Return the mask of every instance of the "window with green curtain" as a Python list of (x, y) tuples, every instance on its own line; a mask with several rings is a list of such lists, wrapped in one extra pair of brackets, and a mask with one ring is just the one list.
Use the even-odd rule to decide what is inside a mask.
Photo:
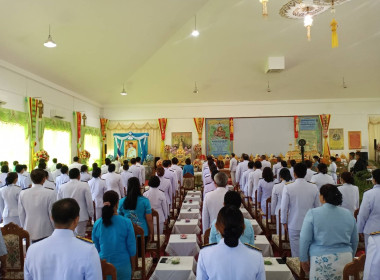
[(90, 159), (89, 159), (88, 163), (91, 167), (92, 163), (102, 160), (101, 159), (101, 132), (99, 128), (90, 127), (86, 126), (86, 127), (82, 126), (83, 144), (83, 149), (88, 151), (91, 155)]
[(27, 113), (6, 109), (0, 107), (0, 161), (8, 161), (11, 171), (13, 167), (13, 161), (17, 160), (20, 164), (24, 164), (29, 165), (29, 153), (28, 130), (28, 117)]
[(42, 123), (43, 127), (43, 149), (46, 150), (50, 157), (50, 162), (53, 158), (57, 158), (59, 163), (67, 164), (67, 165), (71, 163), (71, 137), (72, 133), (71, 124), (72, 123), (56, 119), (44, 118)]

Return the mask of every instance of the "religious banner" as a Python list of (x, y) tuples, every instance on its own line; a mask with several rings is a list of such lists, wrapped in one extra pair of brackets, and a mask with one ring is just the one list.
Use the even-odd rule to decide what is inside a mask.
[(330, 149), (333, 150), (344, 150), (344, 138), (343, 129), (329, 129), (329, 141)]
[(184, 150), (185, 148), (191, 150), (192, 146), (192, 133), (190, 132), (173, 132), (172, 134), (171, 145), (172, 147), (176, 147), (177, 150)]
[(161, 153), (163, 153), (164, 152), (165, 140), (166, 137), (165, 137), (167, 122), (167, 118), (159, 118), (158, 121), (159, 126), (161, 134)]
[(201, 145), (202, 141), (202, 131), (203, 133), (204, 120), (206, 119), (202, 118), (194, 118), (194, 121), (195, 125), (198, 135), (199, 144)]
[(35, 149), (38, 149), (37, 145), (39, 136), (37, 135), (37, 131), (39, 131), (38, 127), (39, 127), (38, 121), (39, 119), (39, 100), (29, 97), (27, 100), (29, 121), (28, 122), (30, 137), (30, 153), (29, 160), (32, 170), (35, 166), (35, 161), (33, 160), (35, 153)]
[(128, 160), (132, 158), (141, 157), (143, 163), (148, 153), (148, 141), (149, 133), (136, 133), (130, 132), (128, 133), (113, 133), (114, 141), (114, 157), (122, 157)]
[(229, 119), (230, 129), (230, 141), (233, 141), (234, 139), (234, 127), (233, 118), (231, 118)]
[(298, 116), (294, 116), (294, 138), (297, 139), (299, 135), (299, 122), (300, 120)]
[(104, 118), (100, 118), (101, 129), (102, 141), (102, 159), (103, 163), (106, 157), (106, 132), (108, 123), (108, 119)]
[(322, 114), (324, 115), (320, 115), (320, 119), (324, 141), (323, 152), (323, 157), (325, 158), (329, 158), (330, 156), (330, 151), (329, 144), (327, 140), (328, 136), (328, 130), (330, 122), (331, 115), (329, 114)]
[(81, 112), (73, 112), (74, 118), (74, 124), (76, 129), (75, 129), (77, 136), (77, 155), (79, 155), (79, 153), (81, 146), (81, 119), (82, 117)]
[(360, 149), (362, 148), (361, 139), (361, 131), (349, 131), (348, 134), (348, 141), (349, 149), (351, 150)]
[(306, 117), (302, 116), (297, 118), (299, 119), (298, 123), (299, 127), (298, 128), (298, 139), (302, 139), (306, 140), (306, 142), (305, 151), (311, 151), (315, 153), (321, 153), (322, 151), (322, 146), (321, 127), (318, 116), (310, 116)]
[(230, 119), (226, 118), (221, 119), (206, 119), (206, 151), (207, 155), (211, 155), (215, 156), (231, 154), (232, 142), (230, 139)]

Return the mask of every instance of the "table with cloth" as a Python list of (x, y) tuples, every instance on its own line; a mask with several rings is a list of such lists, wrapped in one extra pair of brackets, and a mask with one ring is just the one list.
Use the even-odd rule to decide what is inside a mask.
[(265, 235), (255, 235), (255, 247), (256, 247), (262, 250), (262, 253), (263, 257), (273, 257), (273, 251), (270, 243), (266, 237)]
[(171, 256), (195, 256), (199, 253), (200, 249), (198, 242), (197, 236), (194, 234), (187, 234), (187, 238), (186, 239), (182, 239), (180, 234), (172, 234), (170, 237), (165, 251)]
[(173, 233), (176, 234), (199, 234), (201, 230), (200, 231), (199, 224), (199, 220), (197, 219), (190, 219), (187, 223), (185, 219), (181, 219), (181, 220), (175, 222), (173, 229)]
[(293, 280), (294, 278), (290, 270), (286, 264), (280, 264), (278, 263), (276, 258), (265, 258), (265, 261), (269, 261), (273, 264), (271, 265), (264, 265), (266, 277), (266, 280), (280, 280), (278, 279), (285, 280)]
[(195, 209), (189, 208), (190, 209), (181, 208), (179, 215), (179, 218), (182, 219), (200, 219), (201, 217), (200, 211), (199, 209)]
[[(197, 276), (195, 276), (197, 264), (194, 257), (184, 256), (179, 257), (173, 257), (181, 259), (179, 264), (171, 264), (171, 257), (162, 257), (160, 259), (155, 270), (150, 279), (153, 280), (195, 280)], [(168, 259), (167, 263), (161, 263), (162, 258), (166, 258)]]
[(198, 201), (192, 201), (190, 204), (190, 201), (185, 200), (182, 204), (182, 208), (185, 209), (190, 209), (188, 208), (196, 209), (200, 209), (200, 202)]

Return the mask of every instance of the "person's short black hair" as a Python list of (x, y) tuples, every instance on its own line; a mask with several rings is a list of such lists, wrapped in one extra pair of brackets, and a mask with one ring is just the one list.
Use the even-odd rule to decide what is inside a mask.
[(86, 165), (82, 165), (81, 168), (82, 169), (79, 171), (84, 172), (88, 171), (88, 166)]
[(322, 163), (319, 163), (317, 167), (319, 172), (319, 173), (326, 174), (327, 174), (328, 169), (326, 164)]
[(68, 170), (68, 166), (64, 165), (61, 167), (61, 173), (63, 174), (67, 174)]
[(307, 172), (307, 168), (305, 164), (303, 163), (298, 163), (294, 165), (294, 173), (297, 177), (298, 178), (304, 178), (306, 176)]
[(354, 179), (351, 173), (349, 172), (343, 172), (341, 175), (341, 179), (343, 179), (345, 183), (350, 184), (352, 184), (353, 186), (354, 182)]
[(168, 167), (170, 166), (170, 160), (164, 160), (163, 163), (163, 167), (167, 168)]
[(136, 157), (136, 162), (140, 163), (141, 161), (141, 157)]
[(129, 163), (128, 160), (123, 160), (123, 165), (124, 165)]
[(101, 173), (101, 169), (98, 167), (97, 167), (93, 169), (92, 173), (92, 177), (96, 178), (100, 177)]
[(41, 158), (40, 160), (39, 158), (39, 163), (45, 163), (46, 162), (45, 159)]
[(350, 156), (354, 158), (355, 156), (355, 152), (350, 152), (349, 155)]
[(177, 165), (179, 161), (178, 160), (176, 157), (173, 157), (172, 160), (172, 164), (173, 164)]
[(69, 227), (75, 220), (79, 215), (80, 209), (79, 205), (75, 199), (71, 198), (65, 198), (55, 202), (52, 207), (52, 218), (54, 222), (55, 225), (63, 226), (65, 227)]
[(15, 172), (12, 172), (8, 173), (6, 178), (5, 181), (6, 185), (10, 185), (14, 183), (18, 178), (18, 174)]
[(380, 169), (375, 169), (377, 170), (372, 171), (372, 176), (376, 183), (376, 184), (380, 184)]
[(262, 167), (262, 163), (258, 160), (254, 162), (254, 167), (257, 169), (261, 169)]
[(291, 181), (292, 179), (290, 172), (288, 168), (282, 168), (279, 173), (280, 178), (284, 179), (287, 182)]
[(305, 163), (307, 167), (307, 168), (311, 168), (313, 164), (310, 160), (306, 160)]
[(320, 192), (326, 202), (333, 205), (338, 206), (342, 204), (342, 195), (337, 186), (335, 185), (330, 184), (326, 184), (321, 187)]
[(20, 163), (17, 161), (13, 161), (13, 165), (15, 166)]
[(61, 169), (63, 165), (61, 164), (63, 163), (57, 163), (56, 165), (56, 169)]
[(79, 161), (79, 157), (75, 156), (73, 159), (74, 162), (78, 162)]
[(92, 165), (92, 169), (94, 169), (98, 167), (98, 163), (94, 162)]
[(264, 160), (266, 160), (266, 155), (261, 155), (261, 159)]
[(335, 162), (337, 159), (335, 157), (331, 156), (330, 159), (331, 161)]
[(213, 157), (210, 155), (208, 155), (206, 159), (208, 161), (209, 160), (213, 160)]
[(69, 172), (69, 178), (72, 179), (78, 179), (80, 175), (80, 172), (78, 168), (72, 168)]
[(15, 170), (17, 173), (21, 173), (24, 168), (23, 165), (16, 165)]
[(33, 183), (36, 184), (42, 184), (43, 180), (46, 178), (45, 173), (45, 171), (40, 169), (36, 169), (31, 172), (30, 177)]
[(136, 158), (132, 158), (131, 161), (132, 166), (134, 164), (136, 164), (137, 160), (136, 162)]
[(243, 159), (245, 160), (249, 160), (249, 155), (247, 154), (243, 154)]
[(296, 161), (294, 159), (289, 161), (291, 162), (290, 163), (291, 167), (294, 167), (296, 165)]
[(190, 158), (186, 158), (185, 162), (187, 165), (191, 165), (191, 159)]
[(56, 164), (57, 162), (57, 158), (53, 158), (52, 161), (52, 162)]
[(38, 168), (41, 169), (46, 169), (46, 162), (42, 162), (38, 164)]
[(283, 167), (287, 167), (287, 162), (285, 161), (281, 161), (281, 166)]
[(360, 157), (361, 157), (361, 153), (362, 152), (358, 151), (354, 154), (356, 155)]
[(2, 166), (1, 167), (1, 173), (8, 173), (9, 171), (9, 166), (8, 165), (4, 165)]
[(115, 171), (116, 169), (116, 168), (115, 164), (110, 164), (108, 167), (108, 172), (111, 173)]
[(319, 161), (320, 157), (319, 159), (319, 156), (314, 155), (313, 158), (314, 159), (318, 161)]
[(231, 158), (234, 158), (235, 157), (235, 153), (231, 153)]
[(23, 166), (22, 164), (23, 169), (26, 171), (28, 168), (28, 166), (24, 164)]
[(157, 188), (160, 184), (160, 180), (159, 177), (156, 176), (152, 176), (149, 181), (149, 186), (153, 188)]
[(212, 169), (211, 176), (211, 177), (214, 182), (214, 179), (217, 173), (218, 175), (219, 171), (220, 170), (215, 169), (213, 171)]
[(273, 182), (274, 180), (274, 176), (271, 168), (269, 167), (265, 167), (263, 170), (262, 174), (262, 178), (267, 182), (270, 183), (268, 182)]
[(253, 169), (255, 163), (253, 161), (249, 161), (248, 163), (248, 167), (249, 169)]
[(111, 164), (111, 160), (108, 158), (105, 159), (105, 164), (107, 165)]
[(224, 197), (224, 205), (227, 206), (232, 205), (238, 207), (236, 208), (240, 208), (242, 201), (239, 193), (234, 191), (227, 191)]
[(127, 163), (123, 165), (123, 170), (127, 171), (128, 169), (129, 171), (129, 167), (128, 163)]

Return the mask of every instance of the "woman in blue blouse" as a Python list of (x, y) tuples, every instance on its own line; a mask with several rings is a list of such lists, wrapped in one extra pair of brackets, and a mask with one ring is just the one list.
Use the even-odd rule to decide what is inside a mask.
[(132, 222), (128, 219), (118, 215), (117, 210), (119, 202), (119, 195), (114, 191), (111, 190), (104, 193), (103, 197), (104, 205), (102, 209), (102, 217), (95, 222), (92, 233), (92, 239), (99, 253), (101, 259), (106, 259), (106, 261), (114, 265), (117, 270), (117, 280), (127, 280), (131, 279), (132, 268), (131, 263), (133, 263), (131, 258), (136, 255), (136, 241)]
[(338, 206), (342, 204), (342, 195), (336, 185), (326, 184), (321, 187), (320, 194), (321, 207), (310, 209), (305, 216), (300, 235), (300, 259), (302, 268), (306, 271), (310, 271), (310, 279), (342, 279), (344, 266), (348, 263), (352, 261), (356, 253), (358, 242), (358, 235), (356, 222), (353, 216), (348, 210)]
[(187, 174), (185, 173), (189, 173), (193, 175), (194, 175), (194, 168), (192, 164), (191, 166), (191, 159), (189, 158), (188, 157), (185, 161), (186, 165), (183, 168), (183, 175)]
[[(128, 178), (128, 187), (127, 196), (121, 199), (119, 204), (118, 213), (122, 216), (129, 218), (133, 223), (141, 227), (144, 231), (145, 241), (145, 245), (153, 239), (153, 233), (154, 231), (153, 226), (153, 222), (151, 205), (148, 198), (142, 196), (140, 189), (141, 183), (140, 185), (139, 179), (135, 177)], [(138, 247), (140, 243), (140, 238), (138, 238)]]

